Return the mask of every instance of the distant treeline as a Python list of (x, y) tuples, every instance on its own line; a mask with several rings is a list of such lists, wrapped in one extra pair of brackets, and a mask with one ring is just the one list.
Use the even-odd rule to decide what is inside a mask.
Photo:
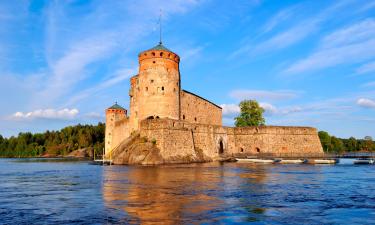
[(29, 132), (23, 133), (19, 133), (17, 137), (3, 138), (0, 134), (0, 157), (31, 157), (47, 155), (52, 156), (64, 156), (75, 150), (86, 148), (92, 148), (97, 153), (101, 154), (104, 144), (105, 124), (99, 122), (98, 125), (80, 125), (66, 127), (59, 131), (47, 131), (44, 133), (39, 133), (33, 134)]
[(370, 136), (367, 136), (362, 139), (357, 139), (353, 137), (351, 137), (347, 139), (338, 138), (334, 136), (329, 135), (327, 132), (323, 131), (319, 131), (319, 137), (324, 151), (328, 153), (341, 153), (346, 152), (367, 151), (375, 151), (375, 143)]

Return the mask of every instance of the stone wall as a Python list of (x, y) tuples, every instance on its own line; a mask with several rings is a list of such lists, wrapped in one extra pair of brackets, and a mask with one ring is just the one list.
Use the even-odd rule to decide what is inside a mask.
[(142, 120), (141, 127), (141, 137), (145, 137), (149, 140), (154, 140), (157, 146), (161, 151), (161, 155), (167, 158), (179, 156), (194, 155), (199, 149), (206, 156), (213, 160), (220, 156), (240, 154), (248, 155), (265, 154), (270, 154), (276, 156), (298, 156), (305, 157), (322, 154), (323, 152), (316, 129), (307, 127), (290, 127), (268, 126), (257, 127), (237, 128), (224, 127), (212, 125), (194, 124), (184, 121), (180, 121), (168, 119)]
[(181, 120), (191, 123), (207, 124), (216, 125), (222, 125), (222, 109), (218, 106), (205, 99), (187, 91), (182, 90), (180, 96), (181, 94)]
[(304, 127), (293, 127), (271, 126), (261, 126), (259, 127), (229, 128), (227, 128), (229, 141), (228, 152), (230, 154), (242, 153), (247, 155), (266, 154), (270, 154), (278, 156), (312, 156), (322, 154), (323, 152), (316, 128)]

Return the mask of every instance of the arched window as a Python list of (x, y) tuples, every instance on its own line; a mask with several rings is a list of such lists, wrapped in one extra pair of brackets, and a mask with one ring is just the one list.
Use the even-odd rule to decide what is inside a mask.
[(155, 52), (152, 52), (152, 56), (155, 56)]
[(163, 52), (160, 52), (160, 56), (162, 57), (163, 56)]
[(185, 120), (185, 115), (183, 115), (183, 120)]
[(163, 87), (162, 85), (161, 90), (164, 91), (164, 86)]
[(241, 146), (240, 151), (242, 154), (244, 151), (244, 150)]
[(260, 148), (256, 147), (256, 152), (259, 153), (260, 153)]

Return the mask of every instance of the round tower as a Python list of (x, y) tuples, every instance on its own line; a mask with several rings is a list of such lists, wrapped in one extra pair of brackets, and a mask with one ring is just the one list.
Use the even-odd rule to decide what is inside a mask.
[(121, 120), (127, 117), (127, 110), (116, 103), (105, 111), (106, 114), (105, 141), (105, 155), (107, 155), (120, 141), (121, 137), (119, 137), (119, 134), (116, 134), (116, 122)]
[(160, 43), (156, 46), (148, 50), (144, 51), (139, 54), (139, 64), (138, 87), (139, 88), (138, 95), (138, 111), (137, 113), (138, 121), (148, 118), (163, 118), (180, 119), (180, 80), (179, 65), (180, 57), (176, 54), (166, 48)]

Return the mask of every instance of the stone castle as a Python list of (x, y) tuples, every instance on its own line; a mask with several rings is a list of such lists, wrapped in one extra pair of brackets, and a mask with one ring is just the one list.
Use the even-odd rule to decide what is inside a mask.
[(172, 163), (203, 162), (215, 160), (231, 155), (256, 155), (267, 154), (280, 156), (284, 155), (295, 156), (314, 155), (323, 153), (322, 147), (315, 128), (305, 127), (286, 127), (276, 126), (242, 127), (222, 127), (222, 108), (206, 99), (181, 88), (181, 83), (179, 67), (180, 57), (165, 47), (160, 42), (157, 46), (142, 52), (138, 55), (139, 65), (139, 73), (130, 78), (130, 116), (127, 110), (116, 104), (106, 110), (105, 157), (111, 160), (116, 164), (151, 164)]

